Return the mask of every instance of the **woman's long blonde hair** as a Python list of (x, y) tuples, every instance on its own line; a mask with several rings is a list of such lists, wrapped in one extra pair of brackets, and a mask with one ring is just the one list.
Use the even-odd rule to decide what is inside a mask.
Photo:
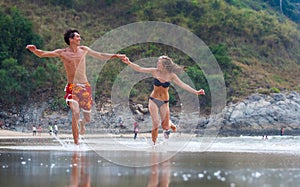
[(169, 72), (172, 73), (181, 73), (183, 72), (183, 68), (180, 66), (174, 63), (172, 59), (170, 57), (163, 55), (164, 56), (160, 56), (159, 58), (162, 62), (163, 67)]

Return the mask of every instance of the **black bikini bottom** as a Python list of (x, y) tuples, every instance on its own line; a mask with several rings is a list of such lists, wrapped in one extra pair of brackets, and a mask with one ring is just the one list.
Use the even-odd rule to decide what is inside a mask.
[(154, 97), (149, 97), (149, 99), (151, 99), (157, 106), (159, 108), (164, 104), (168, 103), (170, 101), (166, 100), (168, 101), (163, 101), (153, 98)]

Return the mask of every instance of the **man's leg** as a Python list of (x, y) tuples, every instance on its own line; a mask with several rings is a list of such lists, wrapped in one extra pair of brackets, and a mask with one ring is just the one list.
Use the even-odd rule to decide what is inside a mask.
[(69, 105), (72, 111), (72, 130), (74, 142), (77, 146), (79, 144), (79, 140), (78, 125), (79, 120), (80, 116), (80, 111), (79, 106), (77, 102), (69, 102)]
[(80, 122), (80, 134), (83, 135), (85, 134), (85, 125), (91, 121), (90, 119), (91, 117), (91, 112), (83, 112), (83, 118)]

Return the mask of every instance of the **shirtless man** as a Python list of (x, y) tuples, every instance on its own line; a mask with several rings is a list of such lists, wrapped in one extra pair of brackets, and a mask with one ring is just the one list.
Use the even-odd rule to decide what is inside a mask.
[[(101, 60), (108, 60), (112, 58), (119, 58), (123, 60), (127, 56), (120, 54), (110, 54), (97, 52), (93, 50), (86, 46), (80, 46), (81, 38), (78, 30), (73, 30), (69, 29), (64, 35), (64, 40), (70, 46), (64, 49), (58, 49), (51, 51), (45, 51), (37, 49), (35, 45), (27, 45), (26, 48), (37, 56), (42, 58), (43, 57), (56, 57), (60, 58), (64, 65), (67, 77), (68, 82), (65, 88), (66, 93), (65, 98), (68, 105), (72, 111), (72, 128), (74, 143), (78, 145), (79, 143), (79, 138), (78, 125), (80, 121), (80, 133), (84, 135), (85, 131), (84, 125), (90, 122), (91, 111), (92, 105), (92, 92), (91, 87), (87, 79), (86, 72), (86, 63), (85, 59), (86, 55), (88, 55)], [(84, 119), (80, 120), (80, 109), (82, 109)]]

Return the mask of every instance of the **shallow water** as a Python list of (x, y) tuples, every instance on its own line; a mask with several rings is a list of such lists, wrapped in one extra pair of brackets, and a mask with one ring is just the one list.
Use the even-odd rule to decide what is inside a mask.
[[(300, 158), (299, 154), (267, 153), (209, 152), (179, 152), (173, 157), (165, 162), (146, 167), (131, 167), (119, 165), (112, 162), (93, 151), (26, 150), (12, 150), (2, 149), (0, 152), (0, 187), (10, 187), (27, 186), (36, 187), (45, 186), (43, 187), (78, 186), (124, 187), (161, 186), (176, 186), (180, 187), (191, 186), (225, 186), (234, 187), (241, 186), (245, 187), (250, 186), (299, 186), (300, 180)], [(119, 151), (104, 151), (105, 155), (120, 159), (149, 156), (154, 163), (166, 154), (162, 152), (143, 152)]]

